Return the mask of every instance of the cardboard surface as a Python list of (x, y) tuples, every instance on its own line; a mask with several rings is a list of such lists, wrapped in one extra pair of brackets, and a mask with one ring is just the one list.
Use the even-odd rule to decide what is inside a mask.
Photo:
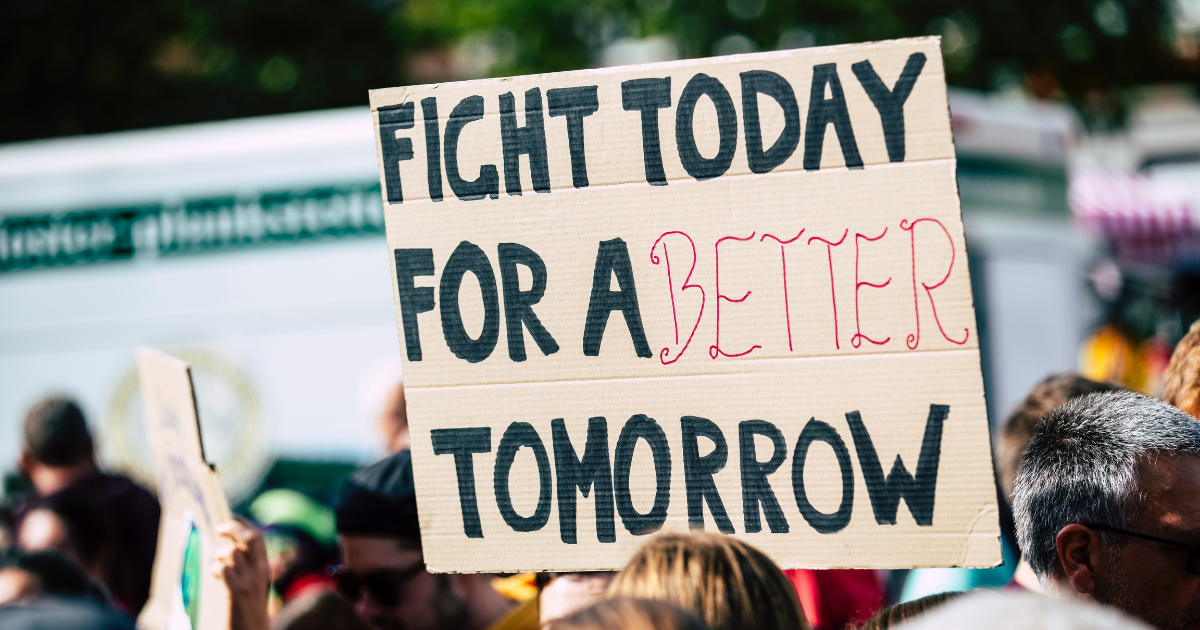
[(743, 536), (785, 567), (991, 566), (1000, 561), (996, 499), (939, 39), (924, 38), (565, 73), (377, 90), (372, 95), (425, 556), (431, 571), (616, 570), (655, 531), (703, 529)]
[(147, 435), (153, 457), (162, 512), (150, 600), (139, 617), (138, 627), (143, 630), (205, 630), (229, 627), (229, 589), (212, 573), (216, 543), (215, 527), (233, 517), (217, 473), (205, 460), (190, 369), (187, 364), (166, 354), (140, 346), (136, 351)]

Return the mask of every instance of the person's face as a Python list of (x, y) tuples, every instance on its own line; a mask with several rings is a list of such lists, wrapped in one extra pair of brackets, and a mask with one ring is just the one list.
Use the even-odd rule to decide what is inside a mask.
[(380, 417), (380, 425), (388, 451), (393, 453), (410, 448), (410, 438), (406, 410), (406, 400), (403, 384), (397, 384), (389, 395), (386, 401)]
[[(1124, 535), (1124, 545), (1110, 559), (1111, 565), (1097, 572), (1095, 597), (1101, 602), (1121, 609), (1161, 629), (1200, 628), (1200, 576), (1184, 571), (1189, 550)], [(1139, 485), (1144, 497), (1143, 507), (1128, 529), (1130, 531), (1188, 544), (1200, 543), (1200, 457), (1154, 457), (1139, 468)]]
[(271, 581), (276, 585), (287, 576), (289, 572), (299, 559), (299, 544), (295, 537), (276, 531), (264, 533), (264, 540), (267, 552)]
[(604, 599), (607, 588), (615, 576), (615, 572), (590, 572), (588, 573), (567, 573), (554, 576), (541, 592), (539, 596), (539, 617), (540, 625), (545, 625), (551, 621), (565, 617), (598, 601)]
[(403, 549), (395, 538), (349, 535), (342, 537), (344, 556), (344, 569), (352, 574), (363, 578), (392, 575), (399, 579), (392, 579), (396, 602), (395, 606), (388, 606), (366, 593), (353, 603), (361, 619), (371, 627), (380, 630), (450, 630), (462, 627), (466, 618), (466, 605), (461, 595), (453, 587), (453, 582), (445, 575), (431, 575), (423, 569), (423, 554), (419, 551)]
[(13, 567), (0, 569), (0, 607), (10, 604), (22, 602), (35, 596), (40, 589), (37, 577), (21, 569)]

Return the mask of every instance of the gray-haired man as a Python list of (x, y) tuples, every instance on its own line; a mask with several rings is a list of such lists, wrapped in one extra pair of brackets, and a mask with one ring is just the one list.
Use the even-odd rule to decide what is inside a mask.
[(1018, 539), (1024, 555), (1049, 593), (1076, 595), (1118, 608), (1163, 629), (1200, 628), (1200, 422), (1166, 403), (1128, 392), (1106, 392), (1080, 397), (1048, 413), (1024, 452), (1015, 482), (1013, 507)]

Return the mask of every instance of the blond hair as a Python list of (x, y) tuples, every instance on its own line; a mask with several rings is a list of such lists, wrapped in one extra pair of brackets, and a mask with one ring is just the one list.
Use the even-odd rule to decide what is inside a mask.
[(859, 627), (859, 630), (887, 630), (898, 627), (941, 607), (949, 601), (955, 599), (963, 594), (962, 592), (943, 592), (914, 600), (895, 604), (882, 610), (866, 623)]
[(809, 627), (793, 586), (778, 567), (760, 551), (738, 539), (718, 534), (679, 534), (670, 533), (657, 536), (640, 549), (615, 578), (608, 591), (609, 597), (632, 596), (669, 602), (697, 615), (714, 630), (733, 630), (743, 628), (767, 630), (805, 630)]
[(1195, 417), (1200, 418), (1200, 319), (1191, 326), (1189, 331), (1180, 341), (1175, 348), (1165, 373), (1163, 399), (1170, 404)]
[(619, 597), (602, 601), (567, 616), (548, 623), (544, 630), (709, 630), (705, 624), (693, 615), (665, 602), (625, 597)]

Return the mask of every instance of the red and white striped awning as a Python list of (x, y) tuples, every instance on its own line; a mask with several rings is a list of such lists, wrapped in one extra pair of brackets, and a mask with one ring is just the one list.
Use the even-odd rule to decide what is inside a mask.
[(1200, 253), (1200, 178), (1168, 177), (1144, 174), (1133, 174), (1095, 167), (1076, 168), (1071, 174), (1068, 194), (1071, 211), (1076, 221), (1098, 235), (1112, 241), (1119, 256), (1142, 260), (1173, 262), (1196, 259)]

